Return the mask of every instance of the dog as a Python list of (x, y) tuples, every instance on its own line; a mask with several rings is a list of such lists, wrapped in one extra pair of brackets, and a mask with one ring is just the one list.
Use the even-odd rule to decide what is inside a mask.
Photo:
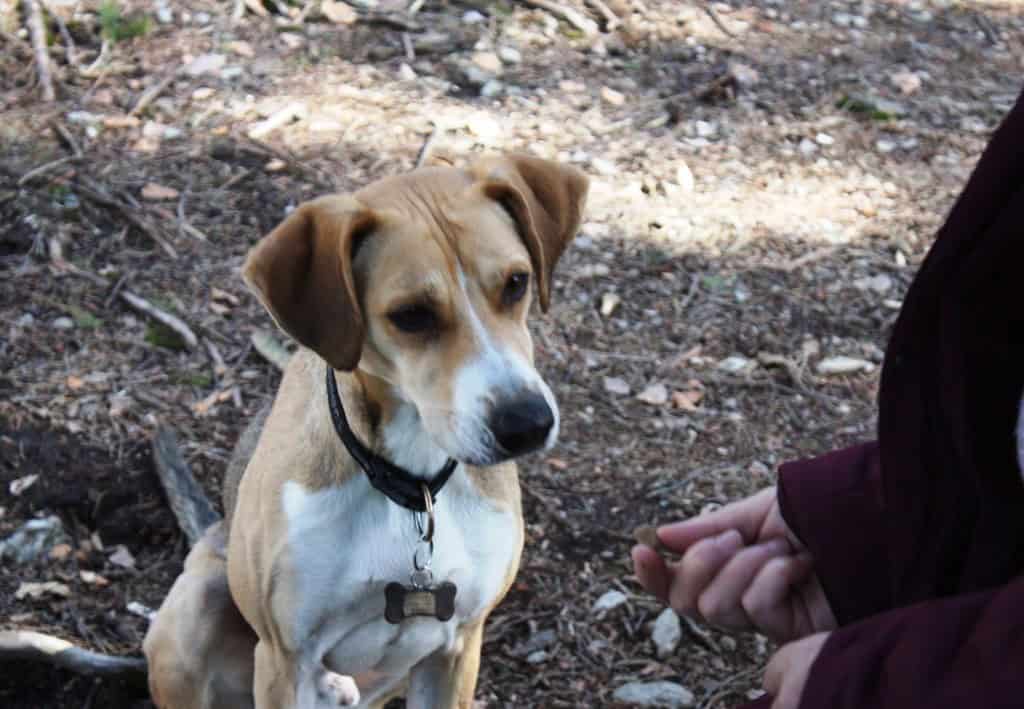
[(431, 166), (379, 181), (353, 194), (323, 197), (301, 205), (249, 252), (242, 275), (278, 326), (301, 345), (288, 364), (271, 410), (256, 417), (241, 438), (225, 479), (225, 520), (210, 527), (193, 550), (145, 638), (151, 693), (160, 708), (235, 707), (319, 709), (340, 706), (380, 707), (403, 693), (410, 708), (470, 707), (473, 703), (486, 618), (507, 593), (518, 569), (524, 534), (515, 457), (550, 447), (558, 436), (559, 411), (551, 390), (536, 370), (527, 319), (534, 298), (545, 311), (551, 300), (553, 268), (580, 226), (588, 187), (587, 176), (566, 165), (523, 155), (482, 158), (466, 168)]

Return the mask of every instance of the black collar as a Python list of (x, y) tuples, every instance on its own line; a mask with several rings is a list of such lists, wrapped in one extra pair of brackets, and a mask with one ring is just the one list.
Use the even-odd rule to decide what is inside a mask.
[(433, 500), (450, 478), (459, 463), (450, 457), (445, 464), (429, 482), (413, 476), (407, 471), (378, 456), (361, 443), (349, 426), (339, 394), (333, 369), (328, 365), (326, 376), (326, 386), (331, 417), (336, 432), (351, 456), (365, 472), (371, 484), (396, 504), (416, 512), (426, 512), (423, 488), (425, 483)]

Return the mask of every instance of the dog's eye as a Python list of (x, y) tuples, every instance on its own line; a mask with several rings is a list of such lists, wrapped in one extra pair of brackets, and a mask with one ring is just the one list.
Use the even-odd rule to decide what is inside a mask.
[(526, 293), (529, 283), (529, 274), (524, 272), (519, 272), (510, 275), (505, 285), (502, 295), (502, 301), (507, 306), (513, 305), (522, 299)]
[(434, 311), (425, 305), (408, 305), (392, 311), (388, 316), (392, 323), (401, 331), (411, 334), (420, 334), (436, 330), (438, 325), (438, 320)]

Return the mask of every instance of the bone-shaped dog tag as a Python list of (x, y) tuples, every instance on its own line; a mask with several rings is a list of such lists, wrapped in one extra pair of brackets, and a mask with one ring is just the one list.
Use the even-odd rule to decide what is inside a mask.
[(447, 581), (433, 587), (420, 587), (393, 582), (388, 584), (385, 589), (386, 603), (385, 618), (389, 623), (396, 624), (407, 618), (415, 616), (433, 617), (440, 621), (448, 621), (454, 614), (455, 607), (454, 602), (457, 590), (454, 583)]

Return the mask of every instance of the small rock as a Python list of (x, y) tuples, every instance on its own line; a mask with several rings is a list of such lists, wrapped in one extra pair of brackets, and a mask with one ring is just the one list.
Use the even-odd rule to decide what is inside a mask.
[(617, 107), (624, 105), (626, 99), (623, 93), (606, 86), (601, 88), (600, 93), (602, 99), (606, 102)]
[(823, 146), (829, 146), (833, 145), (835, 141), (833, 137), (825, 133), (818, 133), (815, 138), (815, 142)]
[(871, 290), (881, 294), (887, 293), (893, 286), (893, 282), (892, 278), (885, 274), (879, 274), (875, 276), (861, 279), (854, 282), (854, 286), (860, 290)]
[(35, 322), (34, 316), (30, 313), (26, 313), (21, 316), (14, 322), (16, 327), (24, 328), (31, 327)]
[(503, 71), (503, 64), (498, 55), (493, 52), (475, 52), (471, 59), (474, 65), (493, 76), (500, 76)]
[(462, 67), (462, 74), (467, 83), (471, 86), (481, 87), (494, 78), (491, 74), (472, 64), (469, 64)]
[(90, 585), (101, 587), (109, 585), (109, 580), (93, 571), (84, 569), (79, 572), (81, 580)]
[(199, 25), (207, 25), (211, 20), (211, 14), (204, 12), (198, 12), (194, 17), (195, 23)]
[(226, 56), (222, 54), (209, 53), (198, 56), (186, 65), (184, 69), (185, 73), (192, 77), (197, 77), (206, 74), (212, 74), (217, 72), (223, 68), (226, 63)]
[(503, 83), (495, 79), (492, 79), (484, 83), (484, 84), (480, 89), (479, 95), (484, 98), (493, 98), (500, 95), (504, 92), (505, 88)]
[(149, 139), (162, 139), (168, 127), (166, 125), (153, 121), (147, 121), (142, 128), (142, 137)]
[(692, 192), (695, 187), (695, 178), (689, 166), (684, 162), (681, 161), (676, 171), (676, 179), (677, 183), (684, 192)]
[(919, 75), (910, 71), (903, 71), (891, 74), (889, 78), (892, 84), (898, 88), (903, 95), (911, 95), (917, 92), (922, 86), (922, 81)]
[(760, 79), (759, 73), (751, 67), (745, 64), (738, 62), (731, 62), (729, 65), (729, 71), (739, 86), (743, 88), (749, 88), (757, 84)]
[(695, 703), (695, 698), (692, 692), (678, 684), (666, 681), (656, 681), (654, 682), (633, 682), (620, 686), (613, 694), (613, 700), (625, 704), (633, 706), (670, 708), (668, 709), (692, 707)]
[(818, 145), (814, 142), (807, 138), (801, 140), (798, 146), (798, 151), (802, 154), (806, 156), (812, 155), (818, 151)]
[(534, 633), (525, 641), (508, 652), (512, 657), (527, 657), (538, 652), (543, 651), (555, 644), (558, 639), (557, 632), (552, 629), (548, 629)]
[(173, 12), (168, 6), (161, 6), (156, 9), (156, 18), (159, 24), (172, 24), (174, 17)]
[(655, 383), (649, 385), (635, 397), (639, 400), (652, 406), (661, 406), (667, 403), (669, 399), (669, 392), (666, 386), (661, 383)]
[(522, 55), (520, 51), (512, 47), (504, 46), (498, 49), (498, 57), (506, 64), (519, 64), (522, 60)]
[(358, 19), (357, 13), (347, 3), (336, 0), (323, 0), (321, 4), (321, 11), (325, 18), (330, 22), (336, 24), (350, 25), (355, 23)]
[(226, 67), (220, 72), (220, 77), (224, 80), (229, 81), (241, 77), (244, 73), (244, 69), (240, 66), (232, 66)]
[(58, 544), (65, 543), (66, 539), (61, 520), (56, 515), (40, 519), (32, 519), (23, 524), (20, 528), (8, 537), (0, 542), (0, 559), (10, 559), (16, 564), (22, 564), (27, 563), (39, 557), (47, 550)]
[(71, 111), (66, 116), (67, 120), (72, 123), (81, 124), (94, 124), (102, 122), (104, 117), (102, 115), (90, 113), (85, 111)]
[(544, 650), (538, 650), (527, 655), (526, 660), (527, 663), (532, 665), (541, 664), (548, 659), (548, 653)]
[(599, 157), (592, 157), (590, 161), (590, 166), (598, 173), (605, 176), (609, 176), (616, 173), (616, 169), (614, 163), (606, 159)]
[(135, 558), (124, 545), (119, 545), (116, 550), (108, 559), (112, 563), (123, 568), (134, 569), (135, 567)]
[(463, 14), (462, 19), (463, 24), (472, 25), (486, 22), (486, 16), (476, 10), (469, 10)]
[(832, 15), (832, 23), (839, 27), (847, 28), (851, 26), (853, 22), (853, 19), (851, 15), (847, 13), (838, 12)]
[(896, 149), (897, 145), (893, 140), (881, 139), (876, 142), (875, 146), (879, 153), (887, 154), (892, 152)]
[[(604, 614), (622, 605), (627, 602), (627, 596), (619, 590), (609, 590), (596, 600), (592, 607), (592, 612), (596, 614)], [(606, 377), (606, 389), (608, 380)]]
[(699, 138), (709, 138), (716, 135), (718, 131), (718, 127), (716, 123), (699, 120), (694, 122), (694, 127)]
[(127, 611), (135, 615), (145, 618), (151, 622), (156, 616), (156, 611), (143, 604), (136, 601), (131, 601), (126, 606)]
[(236, 40), (229, 43), (227, 46), (229, 50), (238, 55), (247, 58), (252, 58), (255, 54), (253, 47), (248, 41)]
[(71, 596), (71, 592), (69, 587), (62, 583), (51, 581), (45, 582), (22, 582), (15, 592), (15, 598), (21, 600), (27, 597), (35, 599), (41, 597), (45, 594), (50, 594), (66, 598)]
[(407, 81), (412, 81), (418, 78), (418, 76), (414, 69), (408, 63), (402, 63), (399, 68), (398, 75), (400, 80)]
[(721, 360), (717, 365), (720, 370), (730, 373), (738, 373), (745, 372), (755, 367), (756, 363), (751, 360), (741, 356), (735, 355)]
[(215, 89), (208, 87), (199, 87), (192, 92), (192, 99), (198, 101), (203, 101), (215, 96)]
[(671, 656), (677, 648), (682, 638), (682, 632), (679, 617), (673, 609), (665, 608), (659, 615), (654, 624), (651, 637), (656, 649), (656, 655), (658, 659), (663, 660)]
[(859, 372), (870, 372), (875, 369), (875, 365), (867, 360), (844, 356), (837, 356), (824, 359), (819, 362), (816, 367), (816, 371), (821, 374), (828, 375), (847, 374)]
[(52, 321), (51, 325), (54, 329), (61, 330), (69, 330), (74, 328), (74, 322), (71, 317), (61, 316)]
[(607, 317), (611, 315), (621, 302), (620, 296), (613, 292), (607, 292), (602, 295), (600, 307), (600, 312), (602, 316)]
[[(604, 388), (608, 393), (623, 396), (629, 395), (631, 391), (629, 384), (623, 379), (616, 377), (605, 377), (604, 382)], [(616, 592), (608, 592), (611, 593), (618, 593)]]

